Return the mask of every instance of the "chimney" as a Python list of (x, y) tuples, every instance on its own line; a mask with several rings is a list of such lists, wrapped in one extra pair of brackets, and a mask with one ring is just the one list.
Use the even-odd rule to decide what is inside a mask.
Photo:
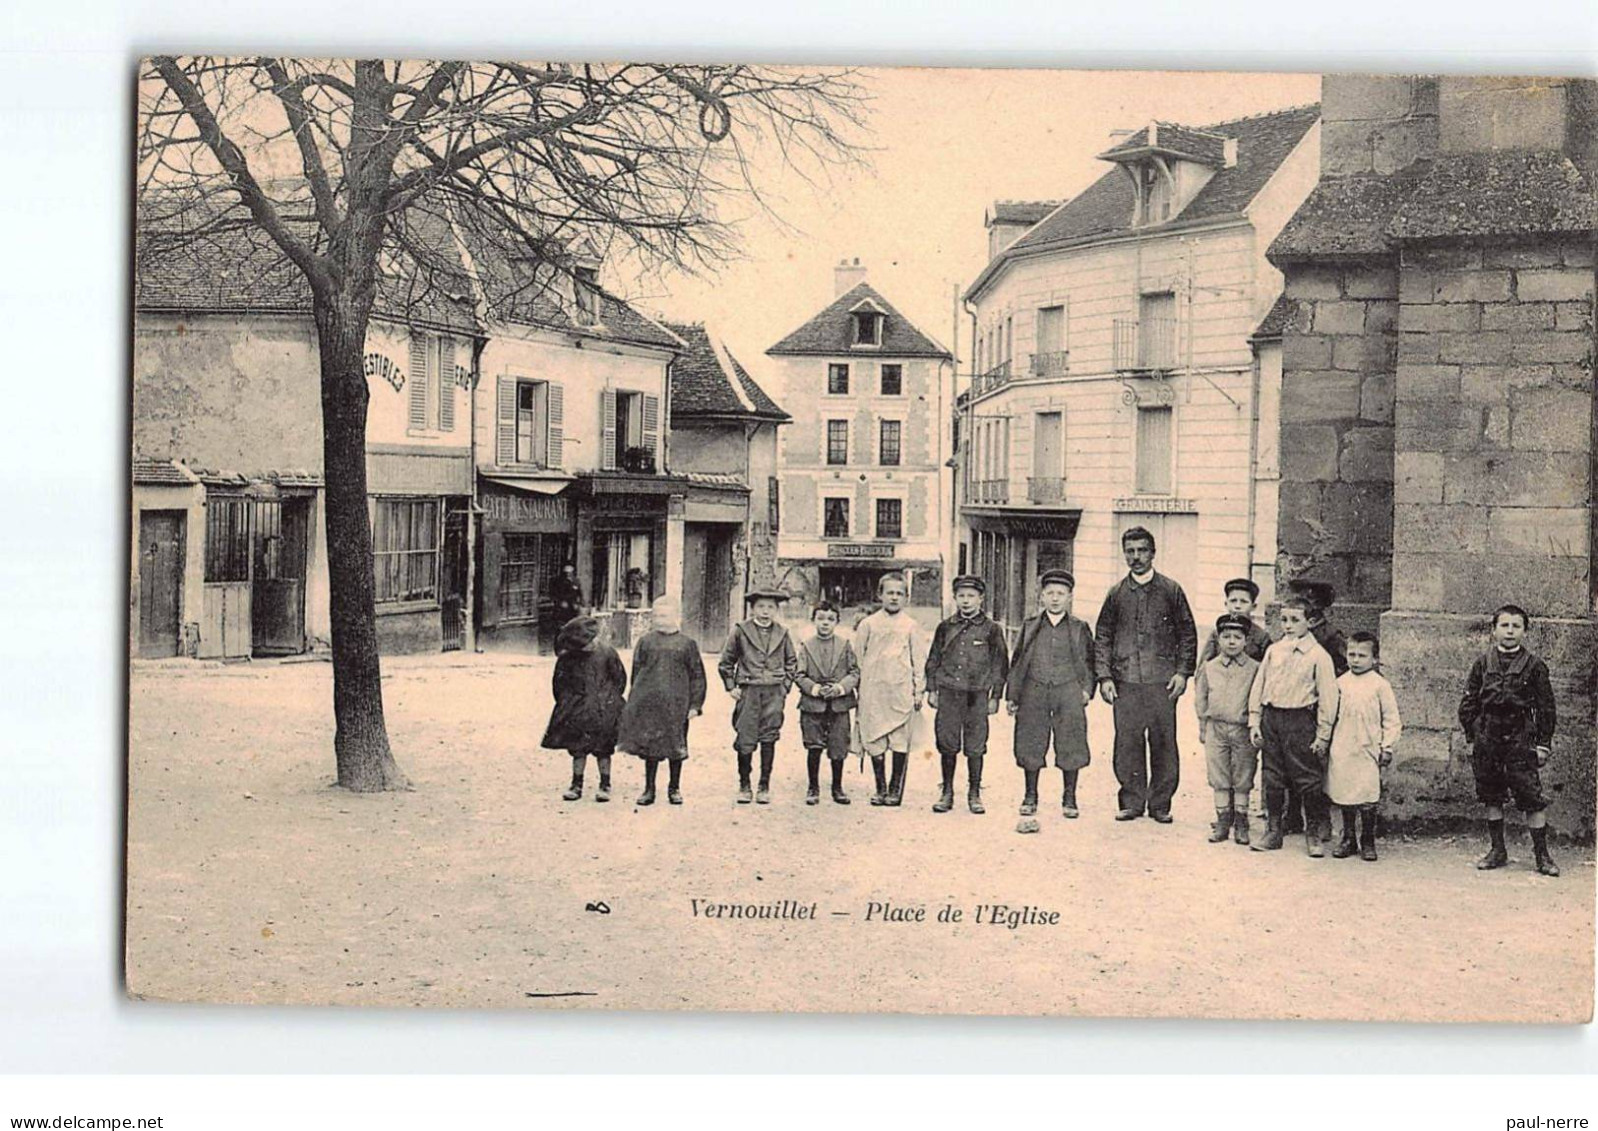
[(840, 297), (865, 280), (867, 273), (866, 268), (862, 266), (858, 257), (852, 260), (844, 259), (834, 268), (835, 280), (835, 298)]

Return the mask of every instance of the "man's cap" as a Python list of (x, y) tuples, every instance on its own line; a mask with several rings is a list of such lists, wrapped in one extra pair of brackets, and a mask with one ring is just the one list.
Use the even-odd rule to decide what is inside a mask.
[(985, 595), (986, 589), (985, 581), (979, 576), (967, 574), (956, 577), (952, 584), (952, 590), (957, 591), (963, 588), (969, 588)]
[(1247, 618), (1237, 614), (1228, 613), (1216, 618), (1216, 634), (1229, 630), (1235, 630), (1242, 633), (1246, 636), (1251, 628), (1251, 623)]
[(778, 589), (757, 589), (747, 593), (745, 597), (746, 605), (761, 599), (769, 599), (779, 603), (784, 603), (789, 600), (789, 596), (785, 591)]
[(1336, 600), (1336, 591), (1334, 586), (1327, 582), (1314, 580), (1299, 580), (1290, 582), (1289, 587), (1292, 592), (1306, 600), (1312, 607), (1325, 612)]
[(1038, 580), (1040, 588), (1054, 583), (1062, 584), (1073, 590), (1075, 586), (1074, 576), (1069, 572), (1063, 569), (1051, 569), (1043, 572)]
[(1259, 585), (1247, 578), (1234, 578), (1226, 582), (1223, 587), (1223, 595), (1228, 595), (1235, 590), (1242, 590), (1248, 592), (1252, 600), (1257, 600), (1260, 592)]

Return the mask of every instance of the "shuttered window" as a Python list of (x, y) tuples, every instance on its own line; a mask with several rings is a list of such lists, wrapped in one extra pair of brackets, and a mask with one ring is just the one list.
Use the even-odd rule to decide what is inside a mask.
[(1171, 474), (1172, 456), (1173, 410), (1169, 406), (1140, 407), (1137, 411), (1136, 464), (1136, 491), (1140, 493), (1169, 495), (1173, 489)]
[(438, 397), (438, 428), (442, 431), (453, 431), (455, 427), (456, 368), (455, 355), (455, 343), (452, 338), (439, 338), (438, 347), (437, 381)]
[(424, 333), (412, 332), (409, 341), (409, 374), (408, 427), (414, 430), (425, 430), (429, 424), (429, 385), (428, 340)]
[(647, 394), (641, 397), (642, 404), (640, 445), (649, 452), (651, 457), (658, 466), (659, 458), (660, 409), (660, 399), (656, 396)]
[(617, 392), (607, 389), (601, 392), (601, 423), (602, 433), (601, 456), (601, 466), (603, 470), (616, 470), (618, 454), (617, 425), (618, 401)]
[(507, 466), (516, 463), (517, 437), (517, 382), (514, 378), (502, 375), (497, 379), (496, 404), (496, 465)]
[(564, 420), (564, 407), (563, 386), (558, 383), (550, 382), (547, 386), (548, 416), (547, 443), (547, 466), (556, 469), (563, 468)]

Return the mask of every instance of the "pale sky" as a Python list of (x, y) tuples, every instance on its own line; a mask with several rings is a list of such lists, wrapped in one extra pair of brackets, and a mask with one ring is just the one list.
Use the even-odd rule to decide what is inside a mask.
[[(953, 289), (970, 283), (986, 262), (985, 210), (994, 199), (1054, 199), (1074, 196), (1110, 167), (1094, 156), (1108, 147), (1111, 130), (1140, 128), (1153, 118), (1198, 125), (1317, 101), (1320, 75), (1294, 75), (891, 68), (866, 70), (862, 77), (871, 94), (868, 168), (842, 171), (816, 190), (779, 166), (759, 171), (760, 182), (775, 191), (781, 224), (758, 212), (739, 226), (746, 259), (726, 266), (714, 280), (677, 276), (644, 289), (613, 278), (611, 284), (637, 297), (639, 308), (674, 320), (706, 322), (760, 381), (767, 378), (766, 349), (833, 299), (832, 267), (842, 258), (860, 257), (872, 284), (924, 330), (952, 348)], [(962, 316), (960, 352), (967, 351), (969, 323)]]

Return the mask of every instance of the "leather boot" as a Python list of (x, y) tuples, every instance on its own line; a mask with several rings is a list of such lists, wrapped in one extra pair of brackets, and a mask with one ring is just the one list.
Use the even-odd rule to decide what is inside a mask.
[(599, 784), (594, 800), (601, 803), (610, 801), (611, 781), (611, 756), (600, 756), (596, 759), (599, 773)]
[(635, 803), (639, 806), (649, 806), (654, 804), (656, 799), (656, 785), (659, 763), (659, 759), (651, 758), (645, 760), (645, 788)]
[(1550, 854), (1547, 843), (1547, 827), (1529, 829), (1533, 844), (1537, 873), (1550, 877), (1556, 877), (1560, 876), (1560, 871)]
[(883, 806), (887, 804), (887, 796), (888, 790), (886, 782), (885, 762), (882, 756), (871, 757), (874, 780), (874, 791), (869, 801), (870, 806)]
[(1345, 859), (1355, 854), (1358, 850), (1356, 836), (1357, 808), (1353, 806), (1341, 806), (1342, 830), (1338, 844), (1332, 849), (1331, 856), (1336, 859)]
[(1221, 843), (1227, 840), (1236, 816), (1236, 810), (1228, 809), (1216, 809), (1216, 819), (1212, 826), (1211, 832), (1208, 838), (1209, 843)]
[(1360, 815), (1361, 822), (1360, 839), (1360, 856), (1363, 861), (1376, 861), (1378, 857), (1376, 846), (1376, 826), (1378, 818), (1378, 810), (1376, 804), (1361, 806)]
[(737, 797), (737, 804), (748, 804), (752, 802), (753, 796), (751, 786), (752, 760), (752, 753), (737, 752), (737, 762), (739, 778), (739, 789)]
[(585, 756), (573, 756), (571, 781), (569, 787), (562, 795), (562, 799), (566, 801), (573, 801), (578, 800), (582, 797), (584, 785), (584, 776)]
[(844, 759), (833, 759), (831, 763), (832, 780), (831, 787), (831, 796), (834, 803), (844, 805), (851, 804), (851, 800), (843, 789), (843, 779)]
[(1077, 786), (1079, 770), (1064, 770), (1062, 774), (1063, 783), (1062, 804), (1062, 813), (1065, 818), (1074, 819), (1079, 816), (1079, 809), (1077, 803)]
[(758, 804), (765, 805), (770, 803), (770, 782), (774, 764), (775, 750), (775, 743), (763, 742), (760, 749), (760, 775), (754, 800)]
[(901, 806), (906, 782), (908, 759), (908, 752), (892, 751), (892, 768), (888, 795), (885, 803), (891, 807)]
[(1489, 852), (1479, 859), (1476, 866), (1480, 870), (1491, 870), (1505, 867), (1509, 860), (1504, 840), (1504, 822), (1501, 818), (1487, 821), (1491, 844)]
[(945, 813), (951, 811), (954, 803), (953, 790), (953, 780), (956, 768), (957, 755), (949, 754), (943, 754), (940, 759), (942, 776), (942, 780), (939, 798), (932, 806), (932, 810), (937, 813)]
[(1250, 817), (1246, 808), (1239, 808), (1235, 811), (1234, 822), (1234, 841), (1238, 846), (1250, 846)]
[(819, 775), (822, 753), (820, 749), (809, 749), (807, 753), (807, 783), (806, 804), (813, 806), (819, 804), (820, 796)]
[(1019, 809), (1019, 813), (1022, 817), (1035, 815), (1037, 808), (1038, 793), (1037, 795), (1039, 770), (1032, 768), (1023, 768), (1025, 784), (1023, 800)]
[(984, 760), (984, 755), (968, 756), (968, 808), (971, 813), (979, 815), (986, 813), (981, 796), (981, 784)]
[(1281, 849), (1283, 845), (1283, 810), (1285, 799), (1281, 791), (1277, 790), (1266, 791), (1267, 829), (1261, 840), (1250, 845), (1251, 849), (1257, 851), (1272, 851)]

